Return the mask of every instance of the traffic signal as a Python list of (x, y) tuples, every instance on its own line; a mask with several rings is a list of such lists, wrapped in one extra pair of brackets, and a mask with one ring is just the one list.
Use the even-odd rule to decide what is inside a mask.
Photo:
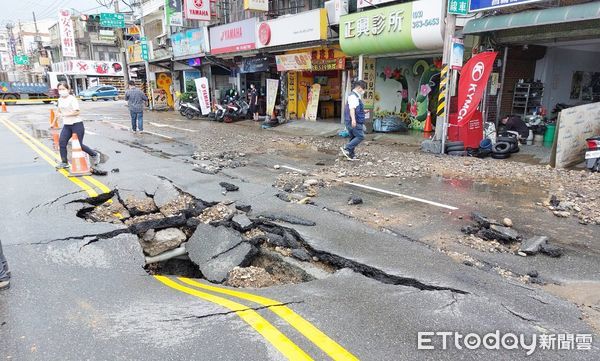
[(80, 20), (84, 22), (93, 23), (99, 23), (100, 21), (100, 16), (99, 14), (89, 15), (82, 14), (80, 17)]

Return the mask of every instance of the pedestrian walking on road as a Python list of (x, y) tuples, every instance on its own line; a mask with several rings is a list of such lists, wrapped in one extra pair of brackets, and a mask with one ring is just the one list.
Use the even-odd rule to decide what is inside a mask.
[(143, 111), (147, 101), (148, 101), (148, 97), (138, 88), (136, 86), (134, 81), (129, 81), (129, 88), (125, 94), (125, 98), (128, 102), (128, 107), (129, 107), (132, 125), (132, 131), (135, 133), (139, 132), (143, 132)]
[(258, 92), (254, 84), (250, 84), (250, 88), (248, 96), (249, 96), (249, 107), (250, 112), (253, 116), (253, 120), (256, 121), (258, 120)]
[(69, 167), (67, 156), (67, 145), (73, 134), (76, 134), (81, 145), (83, 151), (91, 156), (93, 165), (98, 165), (100, 158), (98, 153), (84, 144), (84, 139), (85, 129), (82, 119), (79, 117), (80, 113), (79, 103), (76, 97), (70, 94), (70, 88), (68, 84), (61, 82), (58, 86), (59, 97), (58, 102), (58, 115), (62, 121), (63, 125), (59, 140), (61, 163), (56, 166), (57, 169), (64, 169)]
[(353, 89), (347, 100), (347, 104), (345, 110), (345, 125), (350, 137), (349, 142), (341, 148), (343, 155), (349, 160), (357, 160), (355, 153), (356, 148), (364, 139), (364, 128), (365, 116), (364, 105), (362, 99), (367, 83), (363, 80), (358, 80), (353, 84)]
[(6, 289), (10, 287), (10, 273), (6, 259), (3, 253), (1, 241), (0, 239), (0, 290), (2, 290)]

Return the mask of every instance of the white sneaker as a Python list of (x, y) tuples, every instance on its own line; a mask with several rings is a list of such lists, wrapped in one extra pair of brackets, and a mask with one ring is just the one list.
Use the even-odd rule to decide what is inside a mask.
[(342, 146), (343, 147), (340, 147), (342, 153), (348, 160), (352, 160), (353, 159), (350, 155), (348, 151)]

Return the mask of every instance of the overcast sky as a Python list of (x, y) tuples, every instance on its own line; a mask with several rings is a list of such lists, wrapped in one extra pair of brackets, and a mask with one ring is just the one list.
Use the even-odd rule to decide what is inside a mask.
[[(0, 0), (1, 3), (10, 3), (10, 6), (2, 6), (0, 13), (0, 24), (3, 27), (6, 22), (10, 21), (15, 23), (19, 20), (26, 22), (32, 21), (32, 11), (35, 11), (37, 19), (53, 18), (57, 18), (57, 13), (60, 8), (71, 8), (83, 12), (95, 13), (103, 9), (96, 0)], [(129, 10), (125, 5), (121, 5), (121, 10)], [(102, 2), (111, 2), (106, 0), (99, 0)]]

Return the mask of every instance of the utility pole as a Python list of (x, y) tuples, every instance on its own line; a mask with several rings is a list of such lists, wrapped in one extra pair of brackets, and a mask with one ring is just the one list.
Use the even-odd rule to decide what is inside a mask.
[[(127, 61), (125, 54), (124, 47), (124, 42), (123, 40), (124, 36), (122, 28), (115, 28), (115, 34), (117, 41), (117, 45), (119, 49), (119, 59), (123, 65), (123, 70), (125, 82), (125, 89), (129, 81), (129, 77)], [(117, 15), (120, 11), (119, 6), (120, 0), (114, 0), (114, 10)]]
[(456, 15), (447, 13), (447, 0), (444, 3), (445, 22), (444, 43), (442, 65), (442, 73), (445, 73), (446, 77), (441, 76), (441, 88), (443, 82), (445, 85), (440, 91), (439, 99), (443, 101), (443, 103), (438, 103), (438, 116), (436, 122), (436, 126), (434, 138), (436, 140), (441, 140), (442, 145), (440, 154), (443, 154), (445, 146), (448, 128), (448, 115), (450, 107), (450, 99), (451, 93), (448, 84), (453, 84), (453, 76), (454, 72), (449, 71), (449, 67), (452, 49), (452, 42), (455, 35), (456, 21)]

